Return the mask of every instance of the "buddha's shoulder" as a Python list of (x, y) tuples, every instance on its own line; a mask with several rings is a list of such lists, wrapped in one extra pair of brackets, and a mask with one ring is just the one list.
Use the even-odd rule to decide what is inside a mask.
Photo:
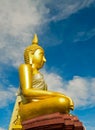
[(19, 69), (22, 68), (31, 68), (31, 65), (30, 64), (26, 64), (22, 63), (24, 64), (20, 64)]

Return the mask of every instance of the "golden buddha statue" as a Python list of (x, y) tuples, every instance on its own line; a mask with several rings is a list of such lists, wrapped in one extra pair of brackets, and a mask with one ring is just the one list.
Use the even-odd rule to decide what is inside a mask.
[(44, 79), (43, 75), (39, 72), (39, 69), (43, 67), (44, 63), (46, 62), (46, 58), (45, 57), (43, 48), (38, 45), (38, 39), (36, 34), (35, 34), (31, 45), (26, 48), (24, 52), (24, 56), (25, 64), (21, 64), (19, 68), (20, 84), (20, 95), (22, 100), (21, 101), (19, 105), (19, 114), (22, 122), (23, 121), (33, 118), (43, 115), (49, 114), (57, 112), (64, 113), (69, 113), (71, 109), (72, 111), (74, 108), (74, 104), (71, 98), (66, 96), (66, 95), (56, 92), (49, 91), (47, 90), (47, 86), (44, 80)]

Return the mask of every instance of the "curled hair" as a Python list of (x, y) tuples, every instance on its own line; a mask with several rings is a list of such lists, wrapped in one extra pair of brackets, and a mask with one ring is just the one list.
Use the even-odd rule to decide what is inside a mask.
[(40, 49), (44, 51), (43, 48), (37, 45), (33, 44), (33, 45), (27, 47), (24, 51), (24, 60), (26, 64), (30, 64), (30, 59), (29, 54), (31, 51), (31, 54), (35, 54), (33, 53), (38, 49)]

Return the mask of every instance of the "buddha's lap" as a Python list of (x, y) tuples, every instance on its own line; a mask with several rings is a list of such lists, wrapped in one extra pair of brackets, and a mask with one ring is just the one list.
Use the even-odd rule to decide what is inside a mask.
[(20, 103), (20, 107), (19, 105), (20, 111), (24, 111), (22, 112), (27, 111), (29, 112), (30, 111), (36, 111), (34, 110), (39, 111), (43, 109), (62, 109), (63, 111), (63, 107), (65, 109), (69, 109), (70, 103), (69, 99), (67, 98), (57, 97), (54, 97), (50, 98), (37, 101), (34, 101), (26, 104)]

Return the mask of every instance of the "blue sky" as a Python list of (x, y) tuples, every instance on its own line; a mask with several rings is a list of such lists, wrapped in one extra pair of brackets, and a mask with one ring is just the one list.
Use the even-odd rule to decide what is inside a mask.
[(75, 110), (71, 113), (73, 114), (79, 117), (79, 118), (83, 123), (86, 127), (87, 130), (95, 130), (95, 125), (94, 121), (95, 117), (95, 91), (94, 93), (95, 87), (95, 50), (94, 52), (95, 46), (95, 0), (63, 0), (19, 0), (13, 1), (15, 0), (2, 0), (0, 3), (0, 130), (7, 130), (10, 120), (11, 115), (16, 97), (15, 94), (19, 85), (18, 67), (23, 61), (23, 51), (26, 46), (30, 45), (33, 37), (34, 33), (37, 33), (39, 38), (39, 44), (45, 49), (45, 53), (47, 61), (44, 67), (41, 71), (44, 74), (46, 82), (47, 82), (49, 90), (58, 91), (66, 94), (71, 97), (74, 101), (75, 105)]

